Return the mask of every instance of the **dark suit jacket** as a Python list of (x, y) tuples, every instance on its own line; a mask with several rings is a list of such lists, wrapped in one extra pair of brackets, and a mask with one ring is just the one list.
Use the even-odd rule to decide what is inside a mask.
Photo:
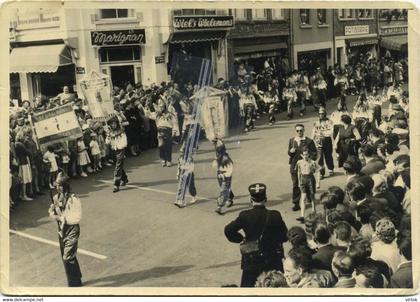
[(322, 247), (318, 249), (318, 251), (312, 256), (313, 262), (313, 268), (316, 269), (322, 269), (332, 271), (331, 264), (334, 254), (336, 251), (341, 250), (345, 251), (347, 247), (335, 246), (331, 245), (333, 244), (329, 244), (327, 245)]
[(367, 192), (371, 192), (373, 188), (374, 184), (374, 183), (371, 177), (367, 175), (361, 173), (353, 177), (348, 181), (350, 182), (348, 183), (359, 182), (366, 188)]
[(385, 164), (379, 159), (374, 159), (366, 164), (361, 170), (361, 174), (362, 173), (369, 176), (376, 174), (381, 170), (385, 169)]
[[(268, 218), (263, 238), (261, 243), (263, 252), (269, 257), (268, 262), (272, 262), (274, 263), (269, 263), (267, 269), (275, 269), (282, 265), (281, 263), (283, 255), (278, 255), (278, 251), (283, 251), (282, 244), (288, 240), (287, 235), (288, 230), (279, 212), (275, 210), (268, 210), (263, 206), (255, 206), (251, 209), (242, 211), (237, 218), (226, 226), (224, 232), (228, 240), (235, 243), (240, 243), (245, 239), (249, 241), (256, 240), (259, 238), (263, 230), (267, 215)], [(243, 258), (241, 268), (246, 269), (247, 268)], [(246, 238), (238, 231), (243, 230)]]
[(408, 262), (401, 265), (392, 276), (391, 278), (390, 287), (395, 288), (413, 288), (412, 266), (412, 262)]
[(398, 200), (393, 193), (389, 191), (386, 191), (375, 195), (375, 198), (382, 199), (386, 200), (387, 204), (390, 208), (396, 212), (402, 212), (402, 210), (401, 205)]
[[(304, 145), (308, 148), (309, 152), (309, 156), (312, 160), (316, 160), (317, 158), (317, 149), (315, 144), (313, 140), (305, 136), (305, 140), (298, 145), (294, 137), (290, 139), (289, 140), (288, 152), (289, 158), (289, 164), (290, 164), (292, 168), (294, 168), (298, 160), (302, 159), (301, 155)], [(291, 148), (295, 148), (295, 152), (290, 152)]]

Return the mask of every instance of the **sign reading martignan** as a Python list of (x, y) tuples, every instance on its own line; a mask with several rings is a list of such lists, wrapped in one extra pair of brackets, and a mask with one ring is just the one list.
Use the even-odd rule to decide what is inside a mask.
[(124, 30), (102, 31), (95, 31), (91, 32), (91, 39), (92, 45), (100, 46), (113, 45), (125, 45), (142, 44), (146, 44), (145, 29), (133, 29), (131, 30)]

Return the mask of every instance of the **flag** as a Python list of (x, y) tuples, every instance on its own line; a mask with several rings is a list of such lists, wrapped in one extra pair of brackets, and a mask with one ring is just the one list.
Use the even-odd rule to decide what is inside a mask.
[(51, 109), (41, 112), (33, 114), (32, 121), (38, 141), (39, 145), (48, 145), (75, 139), (82, 136), (82, 132), (75, 113), (70, 103), (62, 106)]

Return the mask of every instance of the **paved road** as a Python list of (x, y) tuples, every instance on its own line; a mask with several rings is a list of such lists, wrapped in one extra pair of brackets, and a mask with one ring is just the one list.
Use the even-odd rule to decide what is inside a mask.
[[(100, 174), (72, 181), (73, 190), (82, 199), (83, 211), (79, 248), (88, 252), (78, 256), (86, 286), (137, 286), (218, 287), (224, 284), (240, 284), (240, 247), (227, 241), (223, 233), (224, 226), (236, 217), (240, 211), (250, 206), (247, 188), (250, 183), (263, 182), (268, 186), (268, 206), (281, 212), (288, 227), (299, 224), (295, 221), (297, 214), (291, 211), (291, 181), (289, 175), (287, 151), (288, 138), (294, 135), (294, 124), (298, 121), (304, 123), (309, 134), (316, 115), (311, 107), (305, 117), (290, 121), (286, 121), (284, 113), (278, 117), (279, 122), (273, 126), (266, 124), (264, 115), (258, 122), (257, 130), (246, 134), (232, 134), (226, 141), (227, 148), (234, 162), (233, 189), (236, 195), (235, 205), (223, 217), (214, 213), (218, 191), (216, 171), (210, 166), (215, 152), (208, 141), (202, 141), (195, 159), (196, 184), (199, 196), (205, 198), (194, 205), (180, 210), (173, 205), (177, 184), (175, 166), (169, 168), (160, 166), (156, 150), (151, 150), (136, 158), (128, 158), (126, 164), (130, 185), (124, 188), (117, 194), (112, 193), (112, 169), (108, 168)], [(49, 198), (45, 195), (35, 201), (22, 204), (11, 216), (11, 229), (33, 236), (29, 238), (14, 234), (10, 234), (10, 274), (12, 286), (67, 286), (58, 248), (49, 242), (58, 242), (56, 224), (48, 219)], [(319, 193), (331, 185), (344, 185), (343, 171), (338, 171), (334, 177), (323, 180)], [(40, 242), (39, 237), (48, 241)], [(334, 107), (331, 102), (328, 107)]]

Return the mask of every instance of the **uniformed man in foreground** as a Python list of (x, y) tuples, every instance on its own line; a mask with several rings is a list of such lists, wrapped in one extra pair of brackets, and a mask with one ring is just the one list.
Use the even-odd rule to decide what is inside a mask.
[[(225, 234), (228, 240), (235, 243), (240, 243), (240, 248), (242, 256), (241, 267), (243, 271), (241, 282), (241, 287), (254, 287), (257, 278), (263, 271), (276, 270), (283, 271), (282, 259), (284, 258), (284, 253), (282, 244), (287, 241), (287, 228), (280, 213), (275, 210), (268, 210), (265, 205), (267, 201), (266, 192), (266, 185), (261, 183), (257, 183), (249, 186), (250, 198), (253, 208), (240, 212), (239, 216), (225, 227)], [(240, 233), (240, 229), (244, 232), (245, 236)]]

